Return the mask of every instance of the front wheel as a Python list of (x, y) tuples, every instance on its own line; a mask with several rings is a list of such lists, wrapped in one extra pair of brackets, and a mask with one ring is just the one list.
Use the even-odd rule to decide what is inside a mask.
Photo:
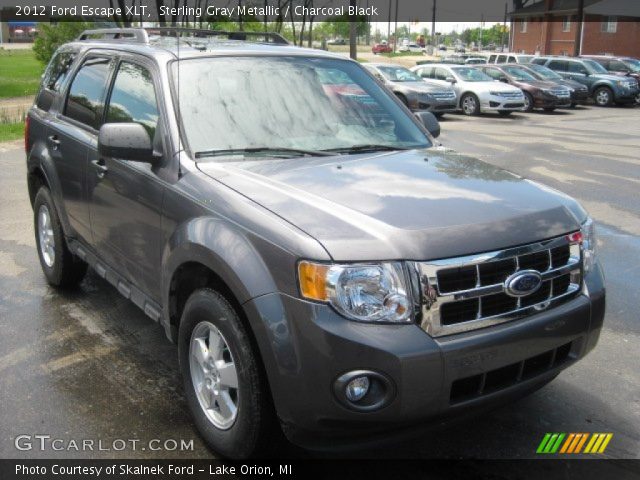
[(214, 290), (203, 288), (192, 294), (186, 302), (179, 328), (179, 351), (180, 367), (183, 378), (185, 393), (197, 427), (207, 443), (217, 452), (228, 458), (239, 459), (247, 458), (263, 452), (267, 440), (277, 425), (264, 378), (261, 373), (258, 359), (251, 344), (248, 333), (237, 312), (225, 298)]
[(603, 107), (607, 107), (612, 105), (614, 100), (614, 96), (612, 90), (607, 87), (601, 87), (596, 90), (594, 94), (594, 98), (596, 105)]
[(533, 111), (534, 106), (534, 102), (533, 98), (531, 94), (527, 92), (523, 92), (524, 94), (524, 110), (525, 112), (529, 112)]
[(478, 99), (475, 94), (465, 94), (461, 100), (461, 107), (464, 114), (469, 116), (476, 115), (480, 114), (480, 104)]
[(88, 265), (69, 250), (51, 193), (48, 188), (43, 186), (37, 192), (34, 202), (34, 227), (39, 258), (43, 272), (49, 284), (56, 287), (71, 287), (76, 285), (82, 280), (86, 273)]

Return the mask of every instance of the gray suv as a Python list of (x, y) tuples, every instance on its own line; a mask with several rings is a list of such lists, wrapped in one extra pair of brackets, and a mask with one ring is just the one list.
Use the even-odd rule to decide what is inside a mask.
[(434, 146), (439, 128), (431, 113), (413, 114), (357, 62), (321, 51), (289, 47), (278, 35), (157, 29), (111, 29), (88, 32), (57, 50), (44, 75), (42, 87), (28, 115), (25, 139), (29, 195), (33, 207), (37, 249), (44, 276), (53, 287), (78, 285), (89, 266), (164, 328), (169, 339), (177, 344), (185, 394), (198, 430), (213, 449), (227, 457), (242, 458), (268, 450), (279, 430), (293, 442), (306, 447), (385, 440), (449, 416), (506, 402), (541, 387), (595, 348), (603, 324), (605, 295), (602, 271), (596, 258), (593, 223), (578, 202), (563, 194), (487, 164)]
[(574, 80), (588, 87), (590, 95), (598, 106), (610, 106), (614, 104), (630, 104), (635, 103), (638, 92), (638, 82), (630, 77), (622, 77), (609, 73), (604, 67), (594, 60), (585, 58), (549, 57), (535, 57), (531, 63), (545, 66), (555, 71), (566, 79)]

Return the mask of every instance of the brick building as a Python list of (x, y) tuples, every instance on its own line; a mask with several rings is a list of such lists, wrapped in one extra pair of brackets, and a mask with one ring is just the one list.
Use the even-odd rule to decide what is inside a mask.
[(515, 52), (534, 54), (572, 55), (577, 52), (581, 54), (611, 54), (625, 56), (640, 57), (640, 2), (636, 0), (584, 0), (584, 10), (581, 25), (578, 20), (578, 0), (514, 0), (515, 7), (511, 15), (510, 49)]

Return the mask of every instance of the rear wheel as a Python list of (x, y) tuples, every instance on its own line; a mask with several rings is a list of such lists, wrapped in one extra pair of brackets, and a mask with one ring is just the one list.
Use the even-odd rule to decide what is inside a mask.
[(72, 253), (68, 248), (51, 193), (47, 187), (41, 187), (37, 193), (34, 202), (34, 227), (39, 258), (43, 272), (49, 284), (56, 287), (69, 287), (77, 285), (85, 276), (87, 269), (87, 264)]
[(461, 100), (461, 107), (464, 114), (469, 116), (476, 115), (480, 114), (480, 104), (478, 99), (475, 94), (470, 93), (464, 95)]
[(527, 92), (523, 92), (524, 94), (524, 110), (525, 112), (529, 112), (533, 111), (534, 106), (534, 102), (533, 98), (531, 94)]
[(614, 98), (613, 91), (608, 87), (599, 87), (594, 94), (594, 98), (596, 105), (603, 107), (607, 107), (613, 105)]
[(241, 459), (264, 453), (266, 441), (272, 438), (277, 426), (267, 387), (259, 366), (259, 362), (244, 325), (232, 305), (219, 293), (206, 287), (193, 293), (187, 300), (179, 327), (179, 356), (185, 391), (197, 428), (208, 444), (217, 452), (229, 458)]

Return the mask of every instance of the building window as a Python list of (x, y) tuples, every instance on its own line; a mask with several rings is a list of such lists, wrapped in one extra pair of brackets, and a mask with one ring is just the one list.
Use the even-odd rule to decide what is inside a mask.
[(520, 33), (527, 33), (528, 22), (526, 19), (522, 19), (520, 23)]
[(603, 20), (601, 26), (601, 31), (607, 33), (616, 33), (617, 31), (617, 17), (613, 16), (606, 16), (608, 17), (603, 17)]
[(571, 18), (570, 16), (566, 16), (563, 21), (562, 31), (565, 32), (570, 32), (571, 28)]

